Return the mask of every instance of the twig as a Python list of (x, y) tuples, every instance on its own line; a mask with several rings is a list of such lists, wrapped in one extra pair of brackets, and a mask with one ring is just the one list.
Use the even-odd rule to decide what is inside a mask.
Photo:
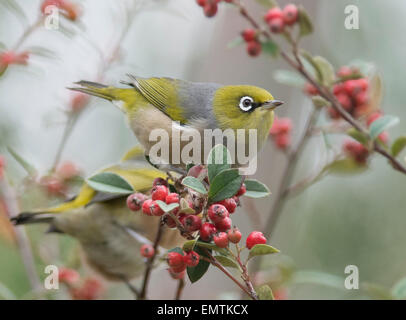
[[(16, 236), (18, 246), (23, 263), (24, 267), (26, 271), (29, 282), (33, 292), (37, 293), (41, 292), (43, 288), (42, 286), (36, 270), (35, 263), (29, 239), (25, 230), (24, 225), (14, 229)], [(3, 197), (10, 218), (17, 216), (20, 211), (17, 200), (14, 190), (10, 186), (5, 177), (0, 180), (0, 190), (3, 195)]]
[(153, 256), (147, 260), (145, 273), (144, 274), (143, 282), (141, 291), (139, 295), (139, 299), (141, 300), (145, 300), (146, 298), (147, 290), (149, 282), (150, 276), (157, 253), (157, 252), (162, 235), (164, 227), (164, 221), (160, 220), (153, 246), (155, 252)]
[(40, 15), (34, 24), (33, 24), (26, 29), (22, 35), (15, 44), (12, 49), (15, 53), (16, 52), (28, 37), (36, 30), (41, 26), (44, 20), (44, 16)]
[(175, 300), (179, 300), (181, 299), (181, 295), (182, 295), (185, 284), (183, 277), (182, 279), (179, 279), (176, 293), (175, 298)]

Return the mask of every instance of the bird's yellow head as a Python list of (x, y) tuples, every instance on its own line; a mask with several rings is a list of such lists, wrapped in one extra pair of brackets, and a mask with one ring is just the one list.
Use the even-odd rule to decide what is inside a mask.
[(232, 129), (259, 129), (259, 136), (267, 135), (272, 124), (274, 115), (273, 109), (282, 104), (283, 102), (275, 99), (267, 90), (258, 87), (246, 85), (237, 85), (235, 86), (225, 86), (218, 89), (215, 93), (213, 99), (213, 109), (214, 115), (221, 129), (231, 128)]

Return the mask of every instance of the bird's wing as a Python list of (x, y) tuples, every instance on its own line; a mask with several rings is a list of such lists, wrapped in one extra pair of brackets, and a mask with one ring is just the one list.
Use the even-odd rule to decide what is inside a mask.
[(178, 96), (179, 87), (184, 81), (176, 79), (166, 78), (143, 78), (130, 75), (129, 76), (133, 82), (128, 83), (141, 93), (147, 101), (170, 117), (173, 121), (178, 121), (182, 124), (187, 124), (187, 119), (184, 110), (180, 104)]

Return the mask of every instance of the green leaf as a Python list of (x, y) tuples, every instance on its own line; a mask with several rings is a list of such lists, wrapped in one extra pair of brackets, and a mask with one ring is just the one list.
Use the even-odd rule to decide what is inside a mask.
[(279, 250), (269, 245), (265, 244), (256, 244), (255, 246), (251, 248), (248, 259), (250, 259), (255, 256), (266, 255), (280, 252)]
[(227, 44), (227, 47), (231, 49), (241, 45), (245, 43), (244, 39), (240, 36), (238, 36)]
[[(302, 59), (305, 66), (305, 69), (313, 74), (314, 74), (317, 79), (317, 82), (322, 83), (323, 77), (322, 73), (313, 57), (310, 53), (305, 50), (301, 49), (303, 50), (300, 50), (300, 55), (305, 59)], [(313, 69), (310, 68), (312, 67)]]
[(321, 75), (321, 83), (327, 86), (331, 85), (335, 80), (335, 74), (334, 69), (330, 62), (323, 57), (319, 56), (312, 57), (316, 67), (319, 71)]
[(257, 291), (257, 293), (259, 300), (274, 300), (274, 297), (271, 288), (267, 285), (262, 285)]
[(370, 126), (370, 136), (372, 140), (374, 140), (385, 130), (399, 123), (399, 118), (395, 116), (387, 115), (384, 116), (374, 121)]
[(243, 177), (239, 175), (238, 169), (229, 169), (219, 173), (212, 181), (210, 186), (209, 193), (209, 202), (217, 202), (231, 197), (235, 195), (241, 186), (243, 181)]
[(269, 196), (271, 193), (267, 186), (257, 180), (253, 179), (245, 179), (244, 183), (246, 187), (246, 193), (243, 195), (245, 196), (253, 198), (261, 198)]
[(311, 34), (313, 31), (313, 26), (310, 18), (305, 10), (302, 6), (299, 6), (299, 18), (298, 16), (299, 22), (299, 33), (301, 37)]
[(231, 161), (231, 157), (229, 152), (227, 148), (223, 145), (222, 144), (218, 144), (212, 148), (208, 156), (207, 163), (209, 181), (212, 182), (216, 175), (225, 170), (230, 168)]
[(86, 183), (87, 182), (89, 186), (98, 191), (109, 193), (118, 194), (128, 194), (134, 192), (134, 191), (130, 183), (129, 183), (123, 178), (117, 174), (109, 172), (103, 172), (95, 175), (87, 179)]
[(219, 255), (215, 256), (216, 259), (222, 266), (227, 267), (239, 269), (239, 267), (236, 262), (235, 262), (231, 259), (225, 256)]
[(271, 40), (267, 40), (269, 41), (263, 42), (261, 44), (263, 52), (270, 55), (275, 58), (276, 57), (278, 56), (279, 52), (279, 48), (277, 44), (273, 41)]
[(324, 107), (331, 105), (329, 104), (331, 103), (322, 97), (318, 95), (314, 96), (312, 98), (313, 105), (317, 108), (321, 108)]
[(229, 254), (227, 250), (226, 249), (217, 247), (215, 244), (201, 241), (197, 240), (188, 240), (190, 241), (186, 241), (183, 245), (183, 250), (186, 251), (194, 250), (195, 247), (199, 247), (204, 248), (211, 250), (216, 251), (224, 255), (228, 255)]
[(173, 248), (167, 251), (169, 252), (167, 253), (171, 252), (175, 252), (180, 253), (183, 257), (184, 255), (184, 250), (183, 252), (182, 248), (178, 247), (174, 247), (176, 248)]
[(277, 6), (277, 2), (274, 0), (256, 0), (256, 2), (265, 7), (270, 9), (271, 8), (275, 7)]
[(329, 173), (342, 175), (340, 174), (352, 174), (361, 173), (365, 171), (368, 167), (367, 165), (363, 165), (356, 162), (354, 159), (350, 158), (347, 158), (343, 159), (337, 160), (332, 163), (326, 167), (326, 169)]
[(393, 287), (391, 291), (391, 294), (397, 299), (406, 299), (406, 277), (400, 279)]
[(301, 88), (303, 88), (306, 82), (302, 77), (295, 72), (287, 70), (276, 70), (273, 75), (274, 79), (278, 82), (285, 85)]
[(363, 133), (354, 128), (350, 128), (347, 132), (347, 134), (357, 141), (364, 145), (367, 145), (369, 140), (368, 139)]
[[(187, 273), (190, 281), (193, 283), (199, 280), (207, 271), (210, 265), (210, 263), (204, 259), (200, 259), (198, 265), (194, 267), (188, 267), (187, 269)], [(200, 256), (207, 257), (206, 251), (201, 248), (198, 247), (193, 251), (197, 252)]]
[(29, 175), (34, 175), (37, 171), (33, 165), (32, 165), (16, 152), (13, 148), (9, 147), (7, 147), (7, 149), (9, 152), (18, 163), (26, 170)]
[(187, 176), (182, 180), (182, 184), (187, 187), (196, 191), (202, 194), (207, 194), (207, 191), (203, 184), (200, 180), (196, 178), (191, 176)]
[(391, 155), (395, 157), (399, 155), (406, 146), (406, 136), (401, 136), (403, 137), (398, 137), (393, 143), (391, 147)]
[(156, 202), (161, 209), (166, 213), (171, 211), (176, 208), (179, 207), (179, 204), (177, 203), (166, 204), (166, 203), (160, 200), (157, 200)]

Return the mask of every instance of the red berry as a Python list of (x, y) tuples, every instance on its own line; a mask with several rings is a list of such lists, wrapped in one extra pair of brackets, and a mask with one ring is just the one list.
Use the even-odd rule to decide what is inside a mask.
[(337, 72), (337, 76), (341, 78), (345, 78), (351, 76), (353, 73), (355, 71), (351, 68), (347, 66), (344, 66), (340, 68)]
[(238, 191), (235, 196), (239, 197), (245, 194), (246, 192), (246, 185), (243, 183)]
[(387, 143), (389, 139), (389, 133), (386, 131), (384, 131), (380, 134), (379, 134), (378, 138), (382, 143), (387, 144)]
[(168, 228), (174, 228), (176, 227), (176, 223), (174, 219), (171, 216), (167, 215), (164, 218), (164, 220)]
[(175, 193), (170, 193), (166, 196), (165, 200), (166, 204), (179, 203), (180, 201), (179, 194)]
[(81, 110), (88, 104), (89, 100), (89, 95), (79, 92), (74, 92), (71, 97), (70, 100), (70, 105), (71, 111), (76, 112), (80, 111)]
[(153, 182), (153, 186), (162, 185), (168, 187), (168, 182), (164, 179), (160, 177), (156, 177), (158, 178), (155, 178)]
[(144, 201), (142, 205), (142, 212), (147, 215), (150, 216), (152, 215), (151, 209), (150, 208), (152, 204), (153, 200), (152, 199), (148, 199)]
[(304, 92), (307, 94), (311, 96), (316, 95), (318, 94), (318, 90), (314, 85), (310, 83), (306, 83), (304, 88)]
[(206, 3), (206, 0), (196, 0), (197, 4), (202, 7), (204, 7)]
[(275, 143), (278, 148), (284, 150), (290, 146), (291, 142), (290, 135), (286, 133), (281, 133), (283, 134), (278, 134), (275, 138)]
[(254, 231), (250, 233), (246, 240), (246, 246), (249, 250), (250, 249), (257, 244), (266, 244), (267, 241), (265, 237), (262, 232), (256, 231)]
[(200, 229), (200, 238), (204, 241), (211, 241), (211, 240), (213, 236), (217, 231), (216, 227), (211, 223), (207, 223), (207, 222), (203, 224), (202, 225)]
[(135, 211), (136, 211), (140, 210), (146, 198), (146, 196), (140, 193), (134, 193), (136, 194), (132, 194), (127, 197), (127, 206), (130, 210)]
[(270, 134), (275, 135), (285, 133), (289, 133), (291, 130), (292, 126), (292, 122), (290, 118), (275, 118), (271, 128), (270, 130)]
[(169, 266), (174, 267), (179, 267), (184, 265), (184, 262), (183, 255), (175, 251), (172, 251), (167, 254), (167, 262)]
[(207, 17), (212, 17), (217, 14), (218, 9), (218, 7), (217, 3), (212, 2), (208, 1), (210, 2), (206, 2), (206, 4), (204, 6), (204, 13), (206, 16)]
[(184, 257), (183, 256), (185, 264), (190, 267), (194, 267), (198, 265), (200, 258), (199, 254), (197, 252), (193, 251), (189, 251), (189, 253), (188, 251)]
[(264, 20), (269, 24), (272, 20), (277, 19), (282, 19), (283, 15), (282, 11), (279, 7), (276, 7), (269, 9), (265, 16), (264, 15)]
[(165, 213), (164, 212), (159, 206), (156, 202), (151, 199), (148, 199), (144, 201), (142, 205), (142, 210), (146, 215), (153, 216), (161, 216)]
[(172, 278), (176, 280), (183, 279), (185, 275), (185, 269), (179, 272), (175, 272), (173, 268), (169, 268), (168, 271)]
[(160, 200), (165, 202), (169, 192), (167, 187), (163, 185), (157, 185), (152, 188), (151, 195), (152, 200)]
[(246, 48), (247, 52), (250, 56), (255, 57), (259, 55), (261, 53), (262, 49), (261, 43), (255, 40), (251, 41), (249, 41)]
[(342, 106), (345, 110), (349, 111), (352, 107), (352, 102), (349, 96), (345, 93), (339, 93), (336, 97), (338, 101)]
[(78, 300), (94, 300), (100, 297), (100, 296), (103, 292), (104, 289), (102, 284), (99, 279), (91, 278), (87, 278), (81, 287), (75, 287), (70, 290), (73, 299)]
[(364, 89), (363, 88), (362, 86), (365, 84), (361, 84), (360, 79), (357, 80), (348, 80), (343, 83), (344, 84), (344, 88), (347, 94), (351, 96), (353, 96)]
[(79, 273), (76, 271), (72, 269), (68, 268), (60, 268), (59, 270), (58, 279), (59, 277), (59, 282), (69, 284), (67, 285), (71, 285), (79, 281), (80, 277)]
[(207, 169), (202, 165), (196, 165), (192, 167), (191, 167), (188, 172), (187, 174), (188, 176), (192, 176), (196, 178), (200, 178), (199, 177), (206, 174), (207, 173)]
[(227, 234), (228, 238), (229, 241), (233, 243), (239, 243), (241, 239), (242, 235), (238, 228), (234, 227), (235, 228), (230, 229)]
[(226, 231), (230, 229), (232, 225), (232, 221), (231, 218), (228, 217), (216, 222), (215, 225), (216, 229), (220, 231)]
[(255, 29), (245, 29), (241, 34), (243, 38), (246, 42), (255, 41), (256, 39), (256, 35), (257, 33)]
[(364, 78), (361, 78), (356, 80), (358, 85), (361, 89), (365, 91), (367, 90), (369, 86), (369, 82), (368, 79)]
[(357, 163), (361, 164), (365, 164), (367, 160), (369, 155), (369, 151), (368, 150), (365, 146), (358, 142), (354, 140), (349, 140), (349, 139), (343, 142), (343, 151), (350, 157), (354, 159)]
[(141, 255), (146, 258), (150, 258), (154, 256), (155, 252), (155, 251), (152, 245), (148, 244), (145, 244), (141, 246), (140, 251)]
[(338, 95), (340, 93), (345, 93), (344, 85), (341, 83), (337, 84), (333, 86), (333, 91), (334, 95)]
[(225, 206), (221, 204), (214, 204), (210, 206), (208, 210), (208, 216), (212, 222), (216, 223), (228, 217), (229, 217), (229, 213)]
[(286, 5), (282, 12), (283, 18), (284, 23), (288, 25), (292, 25), (297, 21), (298, 17), (298, 9), (296, 5), (292, 4), (287, 4), (289, 5)]
[(227, 198), (229, 199), (225, 199), (217, 203), (224, 206), (230, 214), (234, 213), (236, 209), (237, 205), (237, 204), (234, 198)]
[(214, 235), (213, 237), (214, 243), (215, 243), (217, 247), (224, 248), (226, 248), (228, 245), (229, 240), (227, 234), (228, 233), (222, 232), (219, 233)]
[(285, 27), (284, 20), (281, 18), (276, 18), (270, 21), (272, 22), (269, 23), (270, 31), (273, 33), (280, 33), (284, 31), (284, 25)]
[(201, 227), (202, 226), (201, 219), (199, 216), (188, 214), (190, 215), (186, 215), (180, 218), (180, 222), (182, 223), (185, 228), (186, 231), (189, 232), (193, 232), (199, 230)]
[(367, 92), (363, 91), (356, 93), (355, 99), (357, 106), (365, 105), (368, 101), (368, 96)]

